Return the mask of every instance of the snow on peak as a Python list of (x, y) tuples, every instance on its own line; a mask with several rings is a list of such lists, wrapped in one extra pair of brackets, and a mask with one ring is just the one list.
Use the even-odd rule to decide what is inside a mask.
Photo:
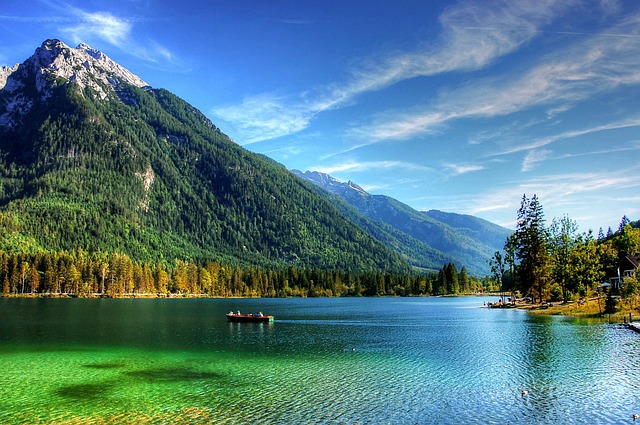
[(315, 183), (319, 186), (324, 187), (339, 186), (343, 184), (343, 182), (325, 173), (320, 172), (316, 171), (307, 171), (303, 172), (298, 170), (291, 170), (298, 176)]
[(370, 195), (364, 189), (354, 182), (350, 180), (348, 183), (347, 182), (349, 188), (355, 191), (364, 196)]

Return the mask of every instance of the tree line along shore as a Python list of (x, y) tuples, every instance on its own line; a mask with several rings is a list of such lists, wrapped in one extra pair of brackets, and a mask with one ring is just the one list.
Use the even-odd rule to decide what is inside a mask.
[(606, 233), (601, 228), (596, 236), (592, 231), (584, 233), (578, 232), (578, 224), (567, 216), (553, 219), (549, 228), (545, 223), (543, 208), (536, 195), (530, 198), (523, 195), (517, 218), (516, 231), (505, 241), (504, 250), (496, 252), (490, 261), (493, 277), (499, 284), (501, 291), (513, 294), (515, 298), (529, 299), (530, 309), (534, 306), (540, 314), (611, 314), (615, 313), (636, 314), (640, 312), (640, 290), (637, 271), (640, 258), (640, 222), (633, 223), (625, 215), (615, 233), (610, 227)]
[(615, 285), (607, 284), (623, 271), (627, 260), (640, 255), (640, 226), (624, 217), (617, 231), (608, 230), (606, 234), (601, 229), (596, 238), (592, 232), (579, 233), (577, 224), (567, 216), (553, 220), (549, 227), (545, 226), (543, 210), (537, 197), (529, 198), (524, 195), (519, 209), (516, 231), (506, 240), (503, 251), (496, 252), (490, 260), (492, 275), (484, 277), (470, 276), (463, 265), (460, 269), (450, 262), (438, 270), (416, 270), (411, 273), (389, 273), (382, 271), (350, 271), (289, 267), (277, 269), (238, 266), (214, 260), (201, 262), (177, 259), (170, 261), (138, 261), (126, 254), (117, 252), (57, 251), (21, 252), (0, 250), (0, 292), (2, 296), (101, 297), (329, 297), (352, 296), (413, 296), (509, 293), (515, 298), (528, 299), (530, 304), (547, 310), (549, 301), (566, 307), (574, 305), (586, 312), (591, 300), (607, 299), (603, 313), (611, 314), (617, 311), (637, 312), (640, 305), (640, 290), (635, 270), (619, 278)]
[(11, 253), (0, 251), (0, 287), (2, 296), (115, 297), (178, 297), (194, 296), (217, 297), (328, 297), (351, 296), (403, 296), (469, 294), (497, 290), (496, 282), (489, 278), (477, 278), (469, 275), (464, 267), (459, 270), (451, 262), (438, 271), (423, 271), (410, 274), (398, 274), (369, 271), (357, 272), (289, 267), (281, 269), (244, 268), (215, 261), (199, 262), (176, 259), (171, 262), (136, 261), (126, 254), (101, 252), (93, 253), (78, 250), (70, 252)]

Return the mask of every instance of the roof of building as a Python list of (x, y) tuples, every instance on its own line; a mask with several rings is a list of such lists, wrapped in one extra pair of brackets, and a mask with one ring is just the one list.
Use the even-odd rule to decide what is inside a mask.
[(639, 266), (640, 268), (640, 256), (627, 256), (626, 259), (637, 269)]

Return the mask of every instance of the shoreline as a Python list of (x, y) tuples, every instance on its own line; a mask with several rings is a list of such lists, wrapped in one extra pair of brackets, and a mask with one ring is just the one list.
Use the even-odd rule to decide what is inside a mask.
[[(588, 298), (582, 305), (572, 300), (566, 303), (550, 303), (537, 304), (525, 303), (506, 303), (500, 306), (478, 306), (483, 308), (510, 309), (516, 309), (525, 311), (529, 314), (541, 316), (564, 316), (582, 319), (606, 320), (613, 323), (628, 323), (640, 320), (640, 312), (635, 317), (630, 309), (624, 309), (611, 313), (604, 313), (605, 298), (595, 298)], [(84, 298), (89, 299), (103, 298), (108, 299), (177, 299), (200, 298), (224, 299), (239, 298), (261, 298), (259, 297), (229, 297), (213, 296), (206, 294), (180, 294), (136, 293), (122, 294), (115, 297), (97, 293), (78, 297), (72, 294), (60, 293), (25, 293), (21, 294), (1, 294), (0, 298), (39, 298), (62, 299)], [(458, 296), (500, 296), (496, 294), (485, 294), (445, 295), (449, 297)]]
[(634, 316), (632, 311), (628, 309), (621, 309), (613, 313), (604, 313), (605, 303), (605, 297), (599, 298), (588, 298), (582, 305), (574, 301), (570, 301), (566, 303), (538, 304), (518, 303), (514, 305), (507, 305), (507, 307), (494, 307), (497, 308), (512, 308), (526, 311), (529, 314), (541, 316), (563, 316), (572, 317), (578, 319), (589, 319), (606, 320), (613, 323), (626, 323), (636, 321), (640, 321), (640, 313)]

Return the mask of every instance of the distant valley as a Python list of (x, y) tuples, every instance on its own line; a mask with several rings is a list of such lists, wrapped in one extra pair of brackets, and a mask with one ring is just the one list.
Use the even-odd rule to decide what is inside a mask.
[(472, 275), (490, 275), (490, 268), (487, 261), (497, 251), (502, 250), (506, 239), (513, 231), (476, 217), (433, 210), (421, 212), (388, 196), (369, 194), (354, 182), (342, 182), (329, 175), (319, 172), (292, 170), (294, 174), (310, 182), (326, 191), (325, 196), (339, 207), (340, 202), (328, 194), (336, 195), (343, 201), (356, 210), (357, 214), (351, 211), (351, 219), (375, 237), (401, 254), (415, 267), (430, 269), (438, 269), (448, 262), (454, 263), (458, 268), (465, 266)]

